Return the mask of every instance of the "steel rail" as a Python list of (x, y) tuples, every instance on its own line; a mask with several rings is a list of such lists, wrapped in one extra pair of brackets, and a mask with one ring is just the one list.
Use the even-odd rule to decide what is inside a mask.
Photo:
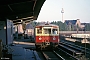
[[(83, 47), (73, 44), (72, 44), (65, 42), (61, 42), (61, 43), (66, 45), (70, 47), (78, 50), (84, 53), (85, 53), (85, 49), (85, 47), (81, 48)], [(87, 48), (86, 50), (89, 52), (86, 52), (86, 53), (90, 55), (89, 49)], [(77, 47), (78, 47), (78, 48), (77, 49)], [(83, 50), (82, 51), (82, 49), (83, 49)]]
[(79, 59), (74, 56), (63, 50), (59, 48), (58, 49), (62, 51), (73, 58), (76, 60), (81, 60)]
[(53, 51), (57, 56), (63, 60), (66, 60), (64, 58), (54, 51)]
[[(43, 51), (41, 52), (46, 60), (58, 60), (56, 59), (62, 60), (66, 60), (64, 58), (59, 55), (59, 54), (54, 51), (51, 52), (50, 50), (50, 52), (53, 53), (52, 56), (53, 54), (57, 56), (55, 57), (56, 56), (52, 57), (54, 56), (51, 57), (48, 55), (49, 53), (49, 51), (45, 52)], [(58, 57), (58, 58), (57, 59), (57, 57)]]
[[(85, 49), (85, 47), (77, 45), (70, 43), (69, 43), (65, 41), (61, 42), (63, 41), (60, 42), (65, 43), (76, 46), (77, 47)], [(89, 48), (86, 48), (89, 52), (90, 50)]]

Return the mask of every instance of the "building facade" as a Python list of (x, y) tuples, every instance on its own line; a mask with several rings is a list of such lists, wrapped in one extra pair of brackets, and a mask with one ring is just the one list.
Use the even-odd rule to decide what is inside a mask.
[(83, 25), (81, 25), (80, 19), (75, 19), (77, 20), (65, 20), (65, 22), (67, 26), (67, 30), (72, 31), (82, 30), (85, 26)]

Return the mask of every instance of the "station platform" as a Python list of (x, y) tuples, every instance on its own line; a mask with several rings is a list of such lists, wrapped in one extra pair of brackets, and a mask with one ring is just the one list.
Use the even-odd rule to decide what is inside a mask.
[(86, 39), (82, 38), (83, 39), (75, 38), (66, 38), (64, 39), (68, 41), (75, 42), (86, 43), (90, 44), (90, 39), (88, 39), (84, 38)]
[(81, 39), (86, 38), (90, 38), (90, 34), (89, 33), (87, 34), (82, 34), (79, 33), (75, 34), (71, 34), (72, 37), (77, 38), (83, 38)]
[(35, 49), (35, 44), (33, 43), (20, 42), (14, 41), (12, 46), (8, 46), (12, 49), (9, 50), (10, 54), (12, 54), (12, 60), (35, 60), (37, 58), (39, 60), (40, 60), (39, 56), (38, 56), (37, 52), (36, 52), (32, 49)]

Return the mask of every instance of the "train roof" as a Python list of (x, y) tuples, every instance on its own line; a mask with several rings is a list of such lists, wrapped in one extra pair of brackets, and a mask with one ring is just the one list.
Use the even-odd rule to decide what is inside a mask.
[(40, 26), (54, 26), (58, 27), (58, 25), (52, 24), (40, 24), (35, 27)]

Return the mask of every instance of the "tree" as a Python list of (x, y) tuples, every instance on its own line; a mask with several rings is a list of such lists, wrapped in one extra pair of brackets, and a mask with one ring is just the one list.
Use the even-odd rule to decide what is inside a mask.
[(85, 25), (85, 31), (90, 31), (90, 23), (86, 24)]
[(54, 21), (50, 23), (55, 24), (59, 26), (59, 30), (62, 31), (67, 31), (67, 27), (66, 23), (62, 23), (61, 21), (56, 21), (58, 22)]

